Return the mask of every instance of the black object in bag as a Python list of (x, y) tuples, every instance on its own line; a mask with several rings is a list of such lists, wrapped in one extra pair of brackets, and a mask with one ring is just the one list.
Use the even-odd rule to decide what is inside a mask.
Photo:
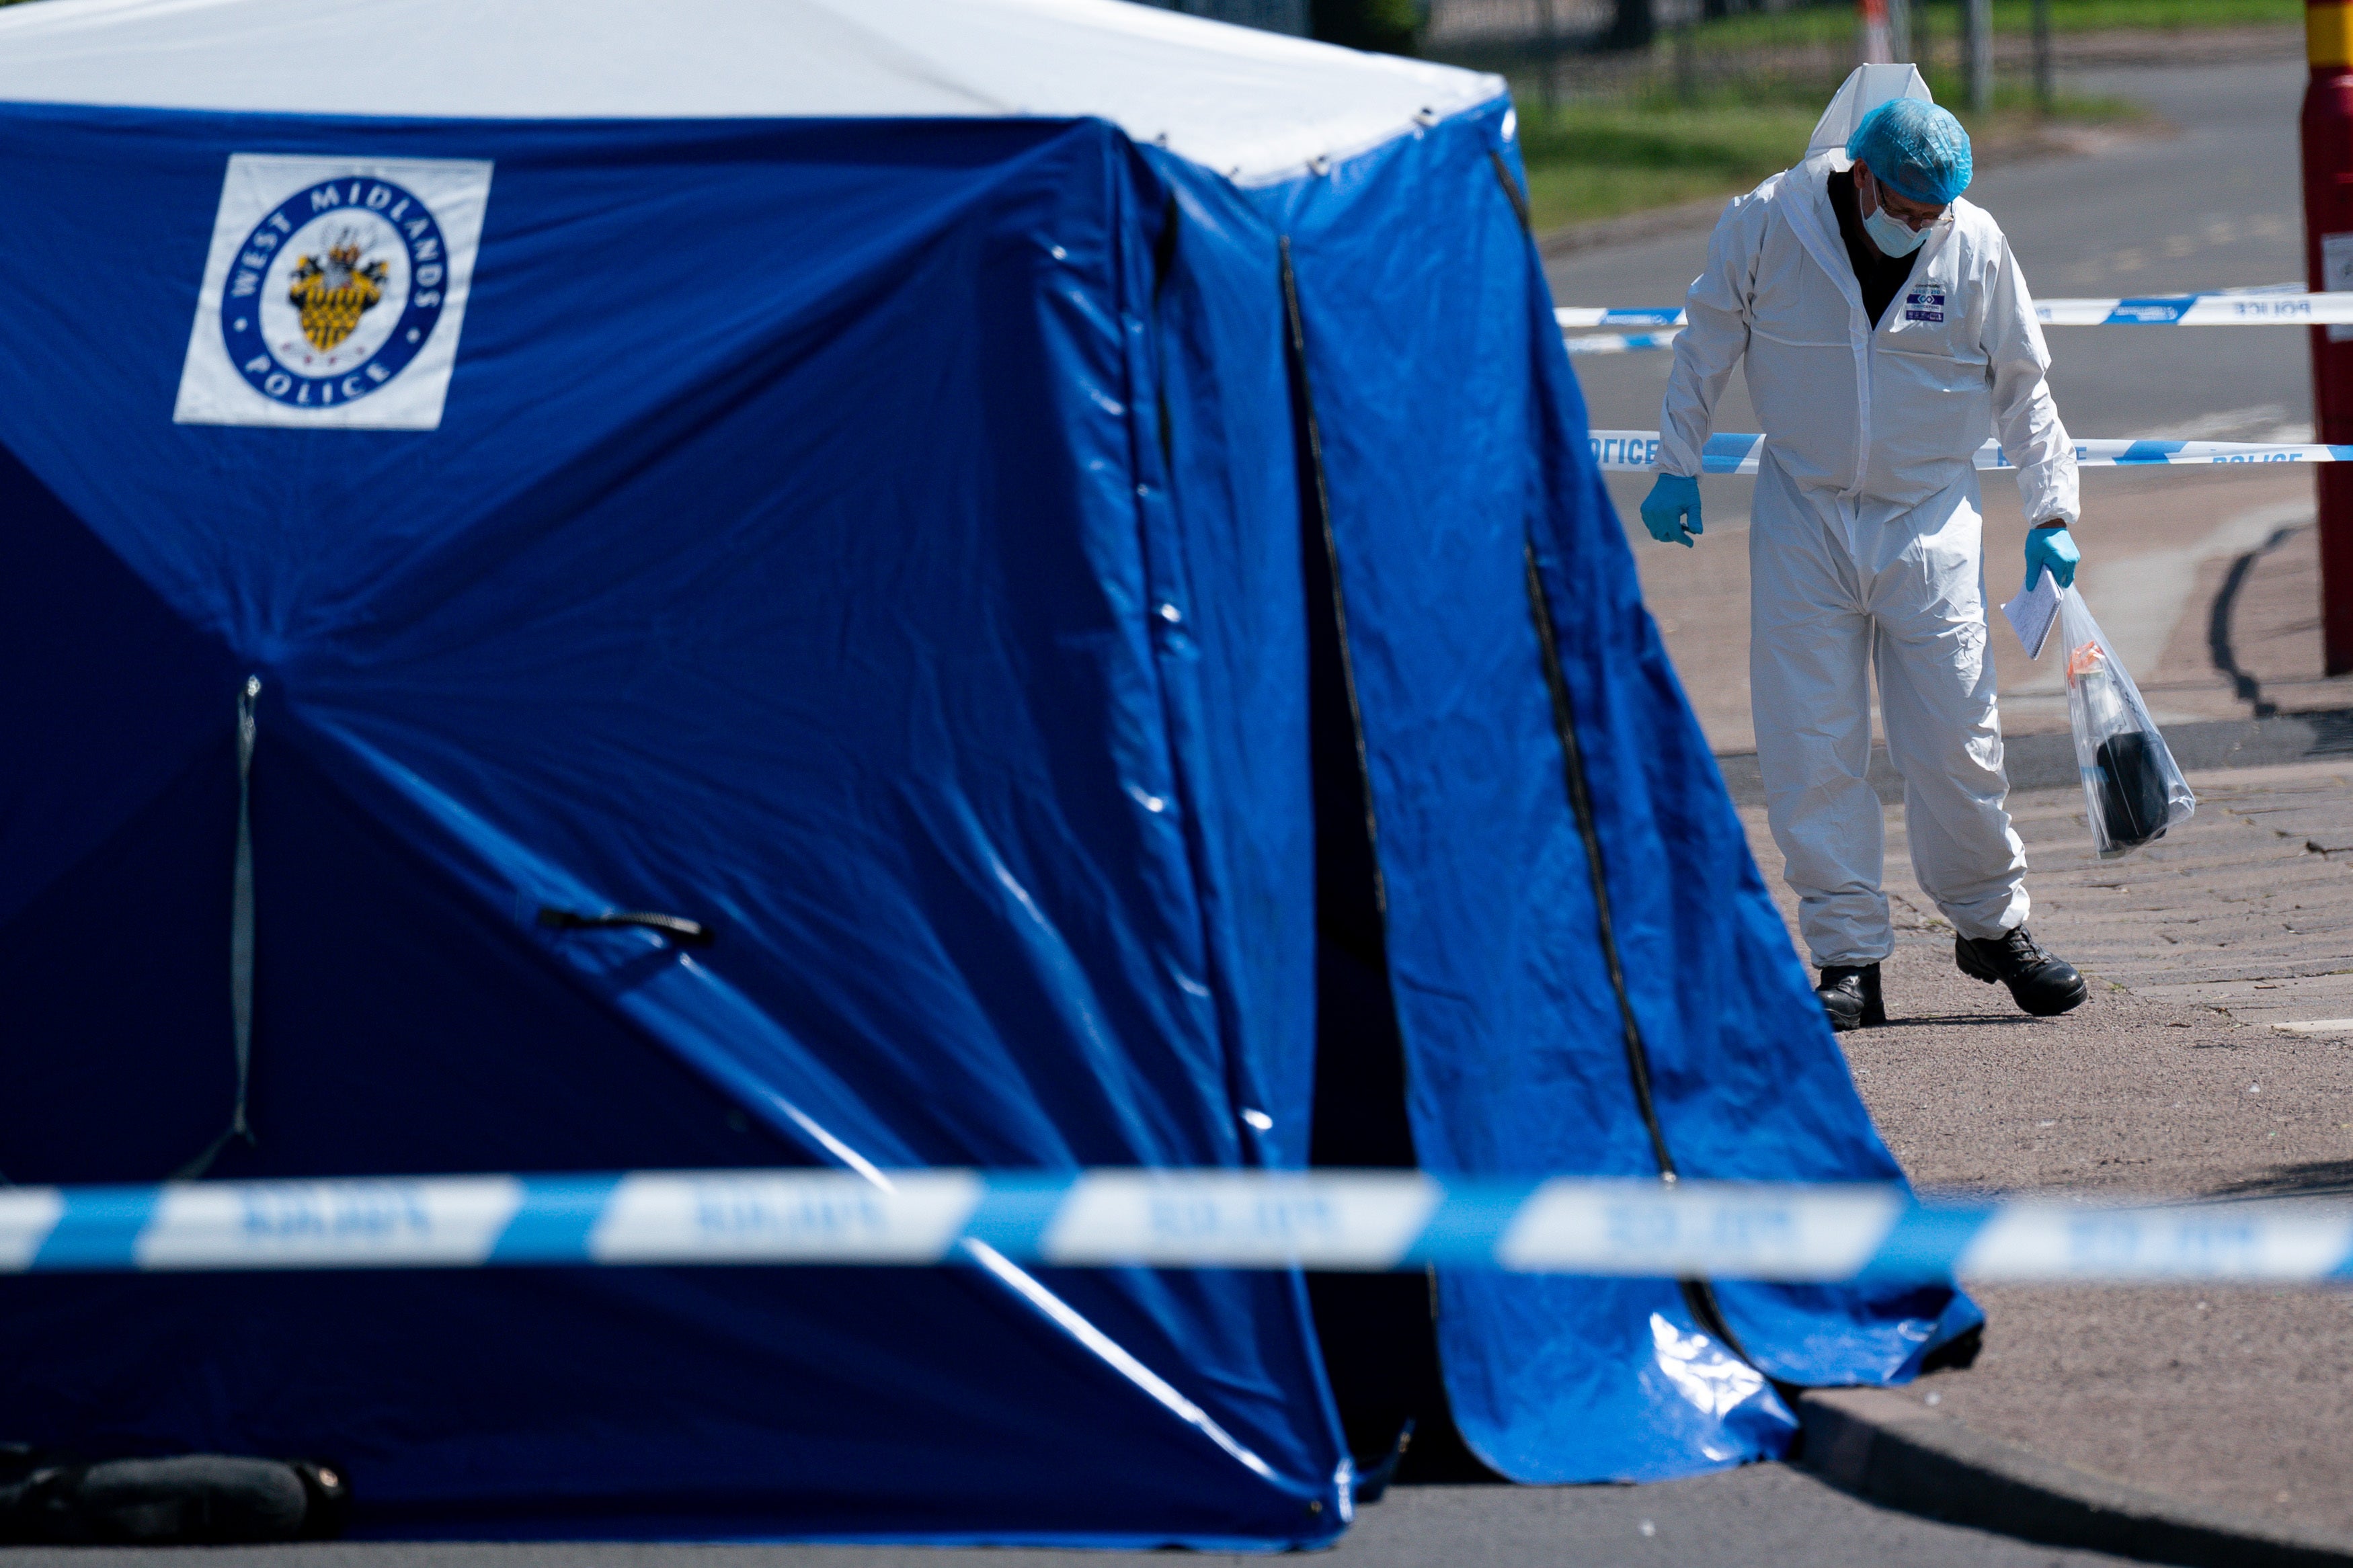
[(85, 1464), (26, 1449), (0, 1447), (0, 1543), (221, 1544), (329, 1539), (342, 1532), (349, 1500), (348, 1486), (335, 1468), (316, 1463), (206, 1455)]
[(2192, 816), (2197, 802), (2125, 668), (2102, 633), (2077, 589), (2070, 585), (2060, 593), (2060, 620), (2067, 651), (2064, 663), (2070, 721), (2094, 850), (2101, 859), (2111, 859), (2163, 837), (2169, 827)]
[(2127, 730), (2109, 735), (2097, 747), (2094, 759), (2103, 782), (2103, 813), (2108, 837), (2117, 848), (2135, 847), (2164, 836), (2168, 820), (2168, 798), (2165, 779), (2147, 732)]

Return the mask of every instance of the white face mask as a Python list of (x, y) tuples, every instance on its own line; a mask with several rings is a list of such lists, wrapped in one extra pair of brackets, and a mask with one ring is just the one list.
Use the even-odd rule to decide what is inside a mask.
[(1924, 244), (1926, 237), (1925, 231), (1916, 231), (1892, 216), (1883, 205), (1864, 218), (1863, 225), (1869, 237), (1878, 249), (1890, 258), (1899, 258), (1912, 254)]
[(1874, 177), (1873, 183), (1875, 210), (1862, 219), (1866, 232), (1877, 248), (1891, 258), (1912, 255), (1925, 243), (1925, 230), (1915, 230), (1904, 221), (1894, 216), (1885, 206), (1883, 193)]

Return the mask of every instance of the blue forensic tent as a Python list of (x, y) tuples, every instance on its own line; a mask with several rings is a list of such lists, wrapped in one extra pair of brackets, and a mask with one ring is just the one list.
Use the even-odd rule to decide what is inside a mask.
[[(1897, 1180), (1853, 1091), (1637, 592), (1525, 221), (1512, 113), (1498, 80), (1092, 0), (44, 0), (0, 19), (0, 1171), (16, 1183), (784, 1164), (1261, 1165), (1411, 1157), (1440, 1172)], [(568, 1269), (7, 1279), (0, 1435), (100, 1455), (204, 1449), (337, 1458), (373, 1534), (754, 1536), (1274, 1545), (1327, 1540), (1349, 1518), (1351, 1459), (1304, 1279), (1275, 1273), (1023, 1270), (980, 1245), (944, 1270)], [(1486, 1463), (1524, 1481), (1667, 1478), (1779, 1454), (1793, 1425), (1772, 1384), (1902, 1380), (1975, 1313), (1952, 1293), (1472, 1276), (1437, 1279), (1436, 1339), (1453, 1423)], [(716, 931), (711, 946), (562, 921), (622, 910), (672, 913)]]

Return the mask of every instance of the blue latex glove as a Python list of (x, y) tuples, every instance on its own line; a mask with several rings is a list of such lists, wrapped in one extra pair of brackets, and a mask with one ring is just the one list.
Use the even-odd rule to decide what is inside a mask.
[(2063, 524), (2056, 527), (2036, 527), (2028, 531), (2025, 548), (2026, 571), (2025, 586), (2029, 591), (2034, 587), (2042, 572), (2048, 570), (2055, 585), (2062, 589), (2071, 586), (2081, 553)]
[(1704, 531), (1699, 487), (1695, 479), (1662, 473), (1657, 478), (1652, 489), (1641, 504), (1641, 515), (1651, 534), (1661, 542), (1679, 542), (1689, 548)]

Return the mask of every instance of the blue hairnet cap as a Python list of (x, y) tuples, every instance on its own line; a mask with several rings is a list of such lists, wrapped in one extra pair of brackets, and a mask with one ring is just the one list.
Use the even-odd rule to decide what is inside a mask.
[(1898, 98), (1874, 108), (1857, 126), (1846, 147), (1849, 157), (1868, 164), (1873, 176), (1906, 200), (1936, 205), (1948, 205), (1968, 186), (1974, 171), (1970, 145), (1966, 131), (1949, 111), (1920, 99)]

